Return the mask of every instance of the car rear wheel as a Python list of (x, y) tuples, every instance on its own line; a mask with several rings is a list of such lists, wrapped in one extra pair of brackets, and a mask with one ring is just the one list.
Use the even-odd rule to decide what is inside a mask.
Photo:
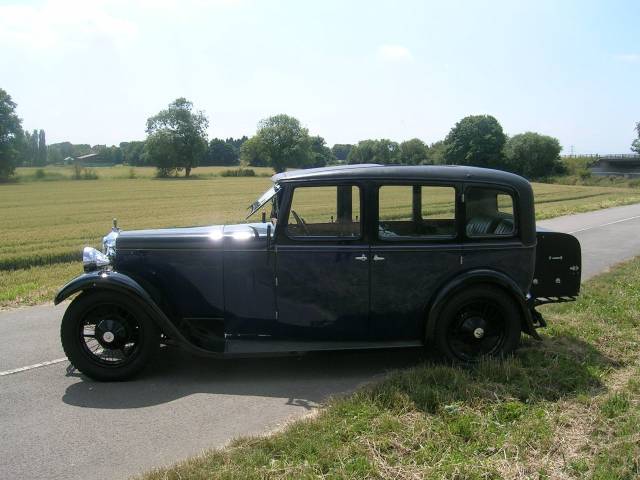
[(520, 310), (514, 300), (501, 289), (488, 285), (478, 285), (463, 290), (451, 297), (441, 312), (435, 330), (435, 342), (439, 350), (450, 360), (457, 363), (475, 363), (485, 357), (504, 357), (513, 352), (519, 344), (521, 329)]
[(160, 341), (159, 331), (154, 323), (137, 303), (121, 295), (110, 292), (93, 292), (82, 294), (73, 301), (64, 314), (61, 327), (61, 338), (64, 351), (73, 366), (86, 375), (96, 380), (105, 381), (125, 380), (133, 376), (143, 369), (158, 349)]

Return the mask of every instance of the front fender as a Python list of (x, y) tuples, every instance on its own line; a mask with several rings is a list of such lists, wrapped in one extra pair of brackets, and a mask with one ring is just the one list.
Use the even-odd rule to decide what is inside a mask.
[(83, 274), (70, 281), (56, 294), (54, 301), (56, 305), (75, 293), (96, 290), (110, 290), (127, 296), (141, 304), (152, 319), (164, 334), (169, 337), (175, 342), (186, 347), (193, 347), (184, 337), (169, 319), (152, 298), (140, 284), (128, 276), (114, 271), (97, 271)]
[(104, 289), (114, 290), (131, 295), (136, 295), (148, 302), (155, 303), (147, 293), (136, 281), (125, 275), (112, 271), (96, 271), (83, 274), (73, 279), (59, 290), (54, 299), (56, 305), (77, 292), (91, 290), (99, 288)]
[(480, 283), (495, 285), (499, 286), (508, 293), (517, 303), (521, 311), (523, 320), (522, 329), (537, 339), (541, 339), (535, 329), (531, 312), (530, 307), (527, 303), (526, 296), (518, 286), (515, 281), (506, 275), (498, 271), (486, 269), (469, 270), (461, 274), (453, 279), (440, 290), (435, 296), (429, 307), (425, 334), (427, 339), (432, 339), (434, 333), (437, 320), (443, 307), (451, 296), (461, 290), (472, 285)]

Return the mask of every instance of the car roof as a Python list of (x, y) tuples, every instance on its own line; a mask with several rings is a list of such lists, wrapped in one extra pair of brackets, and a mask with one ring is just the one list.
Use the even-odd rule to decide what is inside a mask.
[(369, 164), (356, 164), (287, 171), (275, 175), (271, 178), (275, 183), (294, 181), (331, 180), (350, 180), (365, 179), (406, 180), (455, 181), (475, 181), (511, 185), (515, 187), (530, 188), (529, 182), (520, 176), (511, 173), (493, 169), (454, 165), (429, 165), (409, 166)]

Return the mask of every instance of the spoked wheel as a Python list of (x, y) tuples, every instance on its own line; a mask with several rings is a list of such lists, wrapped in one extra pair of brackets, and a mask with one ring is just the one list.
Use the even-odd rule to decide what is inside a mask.
[(64, 350), (72, 364), (83, 373), (97, 380), (122, 380), (133, 376), (144, 367), (159, 346), (159, 332), (155, 325), (138, 304), (125, 297), (109, 292), (83, 293), (74, 300), (65, 313), (61, 328), (61, 337)]
[(97, 305), (86, 314), (79, 326), (82, 339), (81, 343), (88, 357), (97, 364), (109, 367), (121, 365), (131, 361), (140, 350), (140, 337), (142, 328), (135, 316), (120, 306), (112, 303)]
[(502, 357), (512, 352), (518, 345), (521, 331), (520, 312), (514, 301), (504, 291), (492, 286), (476, 286), (465, 290), (453, 296), (443, 310), (436, 326), (435, 339), (440, 350), (452, 361), (464, 363), (475, 363), (484, 357)]

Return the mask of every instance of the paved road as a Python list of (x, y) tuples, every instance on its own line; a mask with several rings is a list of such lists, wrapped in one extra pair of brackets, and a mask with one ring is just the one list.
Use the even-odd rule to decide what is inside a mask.
[[(194, 358), (173, 349), (163, 349), (153, 367), (134, 382), (102, 384), (83, 378), (69, 368), (58, 341), (59, 320), (66, 306), (45, 305), (0, 313), (0, 479), (81, 479), (122, 478), (199, 453), (204, 448), (223, 445), (235, 436), (265, 432), (310, 411), (330, 395), (350, 391), (358, 385), (390, 369), (411, 365), (420, 359), (420, 351), (349, 352), (254, 360), (214, 360)], [(576, 234), (583, 246), (583, 277), (587, 278), (611, 265), (640, 254), (640, 204), (540, 222), (546, 227)], [(53, 360), (57, 363), (4, 375), (8, 371)]]

